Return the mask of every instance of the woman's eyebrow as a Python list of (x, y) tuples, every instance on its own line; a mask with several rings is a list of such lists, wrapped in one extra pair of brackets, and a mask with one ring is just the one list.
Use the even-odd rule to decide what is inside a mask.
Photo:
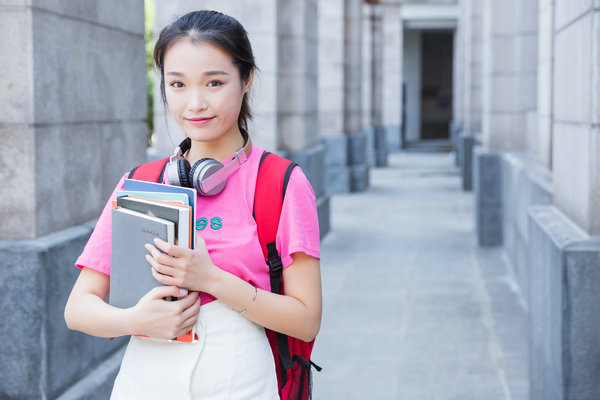
[(215, 70), (213, 71), (207, 71), (202, 74), (206, 76), (221, 75), (228, 75), (230, 74), (224, 71)]
[[(218, 70), (213, 70), (215, 71), (207, 71), (202, 73), (202, 75), (206, 76), (223, 75), (230, 75), (227, 72)], [(181, 77), (185, 76), (183, 73), (175, 71), (170, 71), (165, 74), (166, 75), (171, 75)]]

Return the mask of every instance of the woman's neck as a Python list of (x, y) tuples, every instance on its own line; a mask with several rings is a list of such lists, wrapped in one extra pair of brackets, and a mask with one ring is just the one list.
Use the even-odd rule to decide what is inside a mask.
[(185, 157), (191, 165), (203, 158), (211, 158), (216, 160), (222, 162), (234, 156), (235, 152), (244, 145), (244, 139), (238, 127), (236, 126), (226, 134), (215, 140), (211, 141), (191, 141), (191, 146)]

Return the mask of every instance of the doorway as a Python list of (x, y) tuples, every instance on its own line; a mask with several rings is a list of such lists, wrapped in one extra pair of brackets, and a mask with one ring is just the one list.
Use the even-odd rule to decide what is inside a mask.
[(452, 89), (453, 67), (453, 32), (422, 32), (421, 72), (421, 140), (440, 139), (449, 139), (449, 124), (452, 118)]
[(404, 50), (403, 54), (405, 93), (406, 98), (403, 102), (403, 126), (405, 130), (403, 134), (403, 147), (427, 147), (431, 146), (447, 148), (450, 143), (449, 125), (452, 118), (453, 64), (454, 31), (450, 29), (404, 29)]

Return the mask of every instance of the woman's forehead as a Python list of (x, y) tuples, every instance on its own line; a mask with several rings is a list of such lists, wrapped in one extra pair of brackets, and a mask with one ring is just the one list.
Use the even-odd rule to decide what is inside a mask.
[(192, 41), (189, 37), (175, 41), (167, 50), (164, 58), (165, 74), (172, 72), (183, 74), (196, 73), (204, 73), (209, 72), (215, 76), (219, 71), (231, 74), (235, 67), (231, 56), (219, 47), (210, 43), (198, 41)]

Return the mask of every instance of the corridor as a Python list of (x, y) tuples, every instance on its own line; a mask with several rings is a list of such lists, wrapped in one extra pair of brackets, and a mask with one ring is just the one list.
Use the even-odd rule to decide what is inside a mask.
[(462, 191), (459, 172), (450, 153), (399, 153), (390, 155), (388, 169), (371, 169), (371, 186), (366, 192), (349, 195), (336, 195), (331, 198), (331, 230), (322, 243), (322, 273), (324, 300), (323, 323), (313, 354), (313, 360), (324, 368), (322, 372), (314, 372), (314, 399), (494, 400), (499, 399), (519, 400), (528, 398), (527, 336), (527, 318), (524, 302), (500, 249), (477, 248), (474, 233), (473, 195)]

